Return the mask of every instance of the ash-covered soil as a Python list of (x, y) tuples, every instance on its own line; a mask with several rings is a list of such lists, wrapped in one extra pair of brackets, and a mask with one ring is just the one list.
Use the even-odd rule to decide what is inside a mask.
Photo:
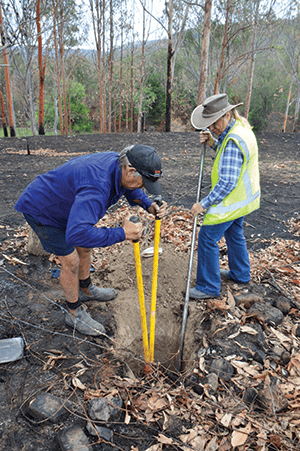
[[(198, 133), (146, 133), (135, 134), (84, 135), (69, 137), (54, 137), (6, 138), (0, 140), (1, 204), (0, 217), (0, 309), (1, 339), (21, 336), (25, 343), (24, 357), (17, 361), (0, 365), (0, 450), (60, 450), (59, 434), (68, 427), (78, 424), (85, 433), (93, 450), (136, 450), (183, 449), (184, 443), (195, 449), (232, 449), (232, 428), (218, 425), (211, 409), (221, 409), (226, 390), (232, 396), (229, 379), (225, 390), (223, 377), (214, 392), (197, 383), (209, 372), (212, 357), (230, 355), (233, 351), (241, 361), (248, 361), (262, 346), (266, 355), (274, 353), (269, 341), (271, 323), (257, 318), (258, 312), (249, 313), (250, 304), (260, 300), (278, 306), (278, 300), (286, 301), (284, 310), (285, 332), (298, 325), (299, 319), (298, 301), (293, 290), (287, 291), (289, 281), (283, 286), (278, 278), (263, 273), (264, 265), (258, 262), (282, 259), (293, 272), (297, 265), (297, 245), (300, 235), (295, 233), (290, 221), (297, 225), (300, 213), (299, 197), (300, 134), (261, 133), (257, 135), (259, 147), (262, 195), (261, 208), (245, 218), (245, 235), (253, 263), (253, 281), (247, 288), (224, 282), (219, 304), (190, 302), (183, 360), (183, 371), (179, 374), (176, 368), (189, 261), (189, 235), (192, 223), (187, 212), (195, 201), (199, 174), (200, 154)], [(175, 231), (170, 238), (168, 221), (162, 221), (161, 254), (159, 261), (155, 345), (155, 366), (150, 375), (145, 375), (140, 315), (132, 246), (129, 242), (94, 254), (92, 278), (96, 284), (115, 287), (119, 293), (115, 301), (104, 304), (89, 302), (88, 307), (93, 317), (105, 325), (108, 337), (98, 338), (73, 336), (63, 319), (64, 299), (57, 279), (51, 277), (51, 270), (57, 268), (55, 257), (30, 255), (26, 250), (27, 232), (23, 216), (15, 211), (13, 206), (25, 187), (39, 174), (47, 171), (74, 157), (90, 152), (121, 151), (126, 145), (142, 143), (154, 146), (161, 157), (164, 175), (162, 181), (163, 197), (174, 210)], [(123, 399), (122, 416), (117, 420), (105, 424), (113, 433), (113, 441), (89, 435), (85, 429), (90, 398), (105, 397), (118, 394)], [(28, 403), (45, 391), (71, 403), (68, 414), (57, 421), (34, 419), (28, 413)], [(149, 320), (152, 280), (152, 258), (144, 258), (142, 262), (147, 316)], [(199, 409), (205, 411), (203, 418), (203, 446), (182, 438), (199, 423)], [(263, 343), (245, 338), (233, 346), (226, 339), (238, 335), (237, 325), (253, 326), (250, 336), (257, 334)], [(213, 151), (207, 148), (204, 168), (202, 198), (209, 190)], [(277, 447), (264, 449), (300, 449), (296, 432), (291, 432)], [(297, 354), (298, 339), (294, 337), (293, 349), (285, 345), (291, 359), (277, 361), (278, 375)], [(153, 225), (149, 217), (144, 223), (150, 228), (140, 245), (141, 251), (152, 245)], [(111, 224), (118, 224), (122, 217), (124, 204), (107, 214)], [(220, 243), (221, 264), (226, 267), (226, 247)], [(213, 427), (216, 441), (213, 447), (209, 424)], [(249, 295), (241, 308), (240, 294)], [(228, 437), (228, 448), (220, 446), (224, 437)], [(245, 449), (260, 449), (256, 441)], [(272, 245), (275, 252), (260, 254)], [(193, 284), (197, 258), (195, 254), (192, 278)], [(299, 273), (295, 272), (290, 279), (297, 282)], [(276, 243), (287, 243), (281, 252)], [(156, 404), (158, 393), (165, 402)], [(263, 373), (267, 364), (261, 356)], [(233, 379), (240, 374), (236, 365)], [(234, 395), (242, 397), (242, 387)], [(233, 307), (230, 292), (235, 299)], [(230, 301), (227, 308), (224, 298)], [(267, 438), (267, 446), (273, 443)], [(218, 330), (224, 331), (220, 338)], [(164, 433), (165, 441), (159, 438)]]

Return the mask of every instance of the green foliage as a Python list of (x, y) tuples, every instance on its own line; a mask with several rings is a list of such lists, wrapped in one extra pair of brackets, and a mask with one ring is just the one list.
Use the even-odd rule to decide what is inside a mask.
[[(71, 104), (71, 125), (72, 131), (80, 133), (89, 133), (93, 131), (93, 124), (89, 117), (89, 110), (86, 106), (84, 102), (86, 97), (84, 87), (80, 82), (73, 81), (70, 88)], [(55, 118), (54, 104), (53, 99), (47, 98), (45, 104), (45, 126), (49, 128), (49, 127), (53, 127)], [(59, 129), (59, 122), (57, 125), (57, 129)]]
[(160, 80), (159, 76), (155, 71), (151, 71), (147, 78), (146, 83), (145, 93), (148, 100), (145, 110), (147, 115), (147, 119), (154, 125), (159, 124), (162, 118), (165, 113), (166, 104), (165, 103), (166, 98), (165, 89)]

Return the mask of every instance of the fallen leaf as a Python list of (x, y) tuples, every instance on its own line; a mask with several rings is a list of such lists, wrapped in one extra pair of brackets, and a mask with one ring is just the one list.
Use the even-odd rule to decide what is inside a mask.
[(80, 389), (81, 390), (85, 390), (86, 388), (86, 387), (78, 378), (74, 377), (72, 380), (72, 382), (73, 386)]
[(233, 431), (231, 441), (232, 446), (235, 447), (242, 446), (246, 441), (251, 431), (251, 423), (249, 422), (245, 428), (240, 429), (237, 431)]

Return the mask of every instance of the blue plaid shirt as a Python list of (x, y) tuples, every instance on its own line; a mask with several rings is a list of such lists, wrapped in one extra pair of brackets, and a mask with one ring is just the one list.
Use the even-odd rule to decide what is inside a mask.
[[(219, 169), (219, 179), (218, 181), (212, 190), (205, 198), (201, 200), (201, 206), (206, 209), (221, 202), (236, 186), (240, 175), (243, 162), (243, 157), (242, 153), (236, 144), (231, 140), (229, 140), (224, 151), (224, 156), (221, 167)], [(225, 137), (236, 121), (232, 120), (228, 125), (219, 138), (215, 140), (213, 147), (214, 151), (220, 148)]]

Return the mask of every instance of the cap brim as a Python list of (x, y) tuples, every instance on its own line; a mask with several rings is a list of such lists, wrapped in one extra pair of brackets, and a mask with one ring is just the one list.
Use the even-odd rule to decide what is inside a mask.
[(242, 105), (244, 103), (240, 103), (236, 105), (230, 105), (226, 108), (220, 111), (216, 114), (210, 117), (206, 118), (202, 116), (203, 109), (204, 109), (202, 105), (200, 105), (196, 107), (191, 116), (191, 122), (194, 128), (198, 129), (199, 130), (209, 127), (229, 111), (233, 109)]
[(160, 195), (161, 193), (161, 188), (157, 180), (155, 181), (153, 181), (146, 177), (142, 175), (144, 185), (148, 192), (153, 195)]

